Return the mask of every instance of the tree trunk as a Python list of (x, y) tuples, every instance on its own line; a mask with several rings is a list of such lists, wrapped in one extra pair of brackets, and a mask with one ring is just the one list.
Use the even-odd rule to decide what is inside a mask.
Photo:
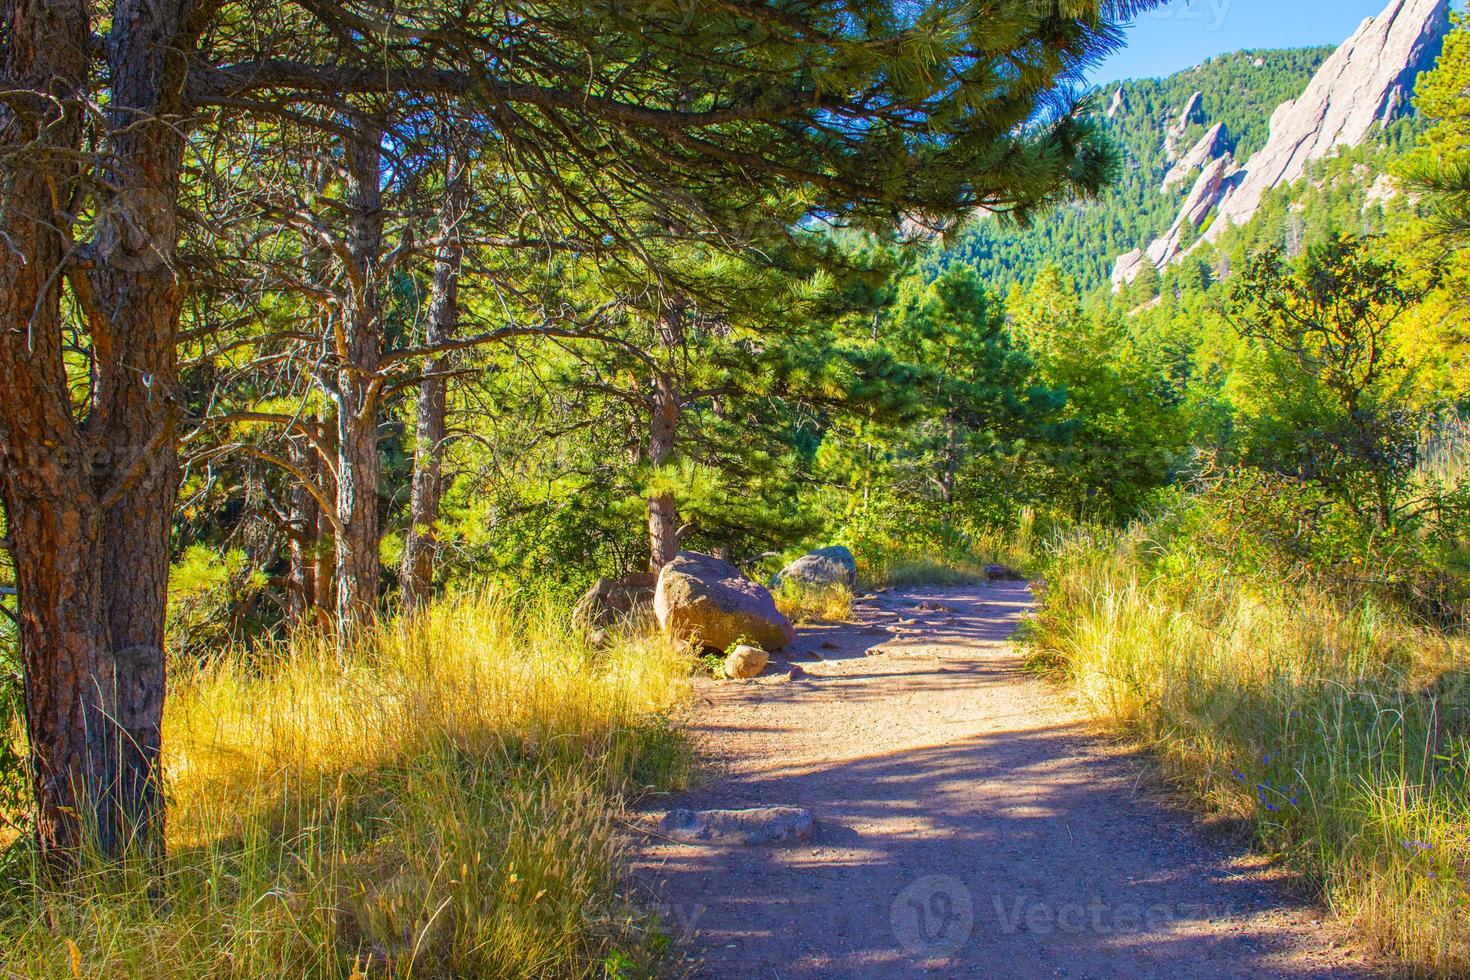
[[(680, 408), (678, 393), (672, 379), (661, 373), (655, 377), (649, 441), (649, 461), (655, 469), (663, 466), (674, 456)], [(672, 490), (660, 490), (650, 494), (648, 501), (648, 518), (650, 549), (650, 570), (656, 574), (677, 555), (679, 548), (677, 501)]]
[[(0, 367), (0, 481), (16, 560), (21, 643), (39, 846), (53, 874), (75, 866), (80, 847), (91, 845), (110, 858), (132, 850), (160, 859), (164, 832), (159, 760), (165, 672), (164, 631), (170, 526), (179, 476), (174, 444), (177, 328), (181, 296), (173, 273), (186, 52), (195, 41), (180, 19), (188, 4), (147, 0), (117, 3), (110, 33), (104, 183), (86, 263), (68, 264), (70, 213), (87, 206), (73, 199), (91, 38), (86, 4), (45, 4), (8, 0), (0, 9), (9, 36), (0, 49), (0, 86), (47, 96), (29, 103), (17, 96), (0, 109), (0, 158), (12, 160), (0, 170)], [(84, 422), (76, 418), (62, 343), (60, 287), (67, 278), (92, 346), (92, 391)]]
[[(319, 505), (316, 510), (316, 566), (313, 574), (315, 589), (313, 601), (319, 615), (325, 616), (334, 611), (336, 604), (336, 554), (335, 529), (332, 524), (332, 515)], [(317, 455), (316, 462), (318, 484), (328, 499), (335, 499), (337, 483), (325, 456)], [(335, 416), (331, 415), (321, 425), (324, 442), (322, 453), (333, 453), (335, 446)]]
[[(437, 532), (443, 489), (443, 462), (447, 423), (447, 379), (442, 376), (448, 365), (448, 358), (434, 356), (425, 367), (425, 378), (420, 382), (415, 435), (415, 454), (410, 507), (410, 520), (401, 572), (402, 607), (412, 609), (424, 604), (432, 595), (438, 546)], [(442, 343), (456, 336), (458, 316), (458, 288), (464, 254), (460, 226), (467, 204), (466, 164), (457, 153), (451, 152), (446, 164), (446, 193), (430, 296), (426, 340), (429, 345)]]
[(347, 202), (351, 210), (347, 246), (352, 267), (348, 269), (349, 293), (339, 345), (339, 362), (333, 394), (337, 416), (337, 516), (341, 529), (336, 538), (336, 604), (340, 626), (348, 631), (375, 617), (380, 573), (378, 490), (380, 463), (378, 444), (381, 378), (379, 372), (382, 349), (379, 268), (382, 256), (383, 230), (381, 179), (381, 129), (360, 122), (355, 139), (346, 141)]
[[(287, 606), (288, 620), (293, 625), (299, 625), (307, 620), (317, 602), (316, 571), (321, 542), (319, 536), (320, 508), (316, 498), (299, 480), (292, 485), (288, 518), (289, 562)], [(290, 440), (291, 461), (302, 473), (313, 474), (318, 468), (316, 450), (303, 438), (297, 437)]]
[[(27, 730), (37, 811), (36, 833), (43, 860), (54, 872), (73, 858), (87, 833), (82, 816), (110, 785), (105, 735), (110, 729), (112, 677), (98, 559), (101, 529), (90, 472), (90, 447), (76, 426), (68, 399), (62, 344), (59, 271), (66, 246), (49, 180), (66, 196), (74, 185), (78, 168), (63, 155), (79, 151), (80, 125), (77, 101), (85, 86), (89, 24), (79, 4), (75, 11), (8, 0), (0, 11), (10, 37), (0, 47), (0, 77), (6, 90), (38, 92), (33, 104), (0, 101), (0, 228), (5, 246), (0, 248), (0, 481), (16, 573), (19, 645), (23, 662)], [(32, 147), (33, 158), (12, 164), (20, 147)], [(58, 112), (44, 100), (52, 96), (64, 107)]]
[(97, 253), (106, 259), (93, 276), (99, 305), (112, 313), (112, 358), (99, 357), (101, 377), (112, 377), (99, 397), (105, 450), (96, 463), (105, 491), (103, 574), (112, 651), (116, 659), (117, 719), (121, 728), (117, 822), (103, 819), (100, 844), (107, 855), (134, 848), (161, 859), (164, 834), (160, 758), (166, 675), (165, 627), (172, 521), (180, 477), (176, 451), (177, 329), (183, 300), (174, 265), (180, 172), (184, 145), (182, 99), (188, 69), (179, 49), (191, 3), (133, 0), (116, 4), (110, 60), (110, 183), (121, 188), (99, 218), (95, 239)]

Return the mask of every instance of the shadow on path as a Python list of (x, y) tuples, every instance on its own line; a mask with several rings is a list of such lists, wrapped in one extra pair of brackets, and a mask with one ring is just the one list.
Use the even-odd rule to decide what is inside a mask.
[(686, 846), (653, 840), (641, 849), (634, 871), (698, 959), (695, 975), (722, 978), (769, 977), (1341, 977), (1369, 975), (1339, 950), (1315, 911), (1139, 788), (1140, 763), (1092, 734), (1045, 686), (1022, 671), (1018, 652), (1007, 642), (1031, 601), (1024, 583), (910, 590), (863, 603), (857, 624), (805, 631), (790, 655), (813, 675), (797, 682), (709, 685), (696, 726), (711, 762), (709, 778), (668, 806), (733, 807), (781, 804), (808, 807), (818, 820), (812, 841), (775, 849)]

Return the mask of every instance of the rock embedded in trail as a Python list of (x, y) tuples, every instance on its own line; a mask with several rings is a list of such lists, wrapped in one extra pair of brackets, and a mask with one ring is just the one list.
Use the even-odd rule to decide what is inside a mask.
[(726, 676), (731, 679), (750, 679), (759, 676), (769, 663), (770, 657), (765, 650), (747, 645), (738, 645), (726, 657), (723, 668)]
[(772, 579), (772, 588), (779, 588), (783, 583), (788, 581), (807, 586), (829, 586), (842, 584), (851, 589), (857, 588), (857, 565), (855, 557), (849, 549), (843, 546), (834, 546), (813, 551), (791, 562)]
[(814, 819), (809, 811), (794, 807), (764, 807), (750, 809), (697, 811), (686, 809), (671, 810), (659, 823), (659, 832), (670, 839), (687, 843), (735, 843), (751, 846), (779, 844), (789, 840), (810, 838)]
[(795, 640), (795, 631), (790, 622), (779, 610), (770, 592), (745, 576), (731, 563), (706, 555), (682, 551), (660, 573), (654, 595), (654, 611), (662, 628), (674, 636), (692, 641), (710, 649), (723, 650), (738, 642), (754, 643), (767, 651), (781, 650)]

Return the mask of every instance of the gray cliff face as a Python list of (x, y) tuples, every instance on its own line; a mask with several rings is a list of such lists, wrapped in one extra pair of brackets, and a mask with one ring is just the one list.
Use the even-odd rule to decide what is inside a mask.
[[(1197, 165), (1203, 169), (1170, 231), (1144, 248), (1119, 257), (1114, 272), (1115, 290), (1133, 281), (1148, 261), (1162, 269), (1179, 256), (1186, 226), (1201, 227), (1213, 211), (1216, 217), (1201, 239), (1214, 242), (1229, 226), (1245, 224), (1255, 216), (1267, 191), (1287, 185), (1302, 177), (1309, 163), (1330, 156), (1340, 148), (1360, 145), (1384, 124), (1410, 110), (1414, 81), (1420, 72), (1433, 67), (1450, 27), (1450, 0), (1392, 0), (1380, 15), (1364, 20), (1358, 29), (1322, 66), (1299, 98), (1284, 103), (1273, 112), (1268, 143), (1241, 166), (1223, 151), (1224, 134), (1213, 131), (1169, 172), (1163, 189), (1166, 193), (1184, 184)], [(1200, 111), (1193, 98), (1169, 133), (1172, 139)]]
[(1206, 166), (1183, 203), (1180, 214), (1167, 234), (1150, 245), (1146, 253), (1148, 258), (1159, 268), (1164, 268), (1184, 251), (1184, 237), (1187, 228), (1199, 228), (1224, 196), (1228, 194), (1233, 179), (1238, 172), (1233, 156), (1227, 153)]
[(1161, 193), (1170, 193), (1186, 184), (1192, 176), (1229, 151), (1229, 138), (1223, 123), (1216, 123), (1200, 140), (1169, 172), (1166, 176), (1161, 189)]
[(1203, 93), (1195, 92), (1180, 113), (1179, 117), (1169, 128), (1166, 134), (1165, 147), (1166, 158), (1172, 163), (1179, 160), (1179, 146), (1190, 124), (1203, 121)]
[(1329, 156), (1340, 147), (1360, 145), (1377, 127), (1408, 110), (1414, 82), (1419, 72), (1432, 67), (1449, 27), (1450, 0), (1393, 0), (1381, 15), (1365, 20), (1356, 33), (1327, 60), (1299, 99), (1283, 103), (1273, 115), (1269, 143), (1244, 164), (1241, 178), (1220, 205), (1219, 217), (1206, 236), (1213, 240), (1230, 224), (1244, 224), (1255, 214), (1266, 191), (1292, 183), (1303, 175), (1308, 163)]
[(1106, 114), (1107, 119), (1113, 119), (1118, 112), (1126, 108), (1127, 102), (1123, 89), (1120, 87), (1115, 91)]

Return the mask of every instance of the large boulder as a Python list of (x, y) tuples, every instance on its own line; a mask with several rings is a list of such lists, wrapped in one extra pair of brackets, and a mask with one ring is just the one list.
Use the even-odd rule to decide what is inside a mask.
[(724, 650), (738, 641), (745, 641), (771, 651), (782, 649), (795, 639), (795, 632), (790, 622), (778, 609), (771, 592), (746, 577), (731, 563), (699, 553), (681, 552), (660, 573), (654, 595), (654, 610), (661, 626), (673, 635), (713, 649)]
[(579, 599), (572, 612), (573, 622), (580, 628), (597, 635), (610, 628), (630, 623), (644, 611), (652, 608), (657, 578), (653, 573), (639, 573), (616, 579), (600, 579)]
[(783, 582), (789, 581), (804, 586), (829, 586), (841, 584), (855, 590), (857, 582), (857, 563), (853, 554), (847, 547), (835, 546), (813, 551), (791, 562), (772, 579), (772, 588), (779, 589)]

